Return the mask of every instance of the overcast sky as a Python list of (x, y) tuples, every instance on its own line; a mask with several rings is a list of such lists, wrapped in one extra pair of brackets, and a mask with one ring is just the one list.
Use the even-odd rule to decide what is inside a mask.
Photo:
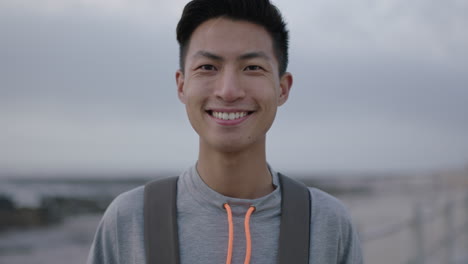
[[(276, 0), (275, 4), (282, 10), (291, 33), (289, 70), (295, 77), (289, 101), (279, 109), (276, 121), (268, 136), (268, 160), (273, 167), (284, 172), (300, 172), (409, 171), (461, 167), (468, 165), (468, 15), (468, 0), (357, 0), (353, 1), (337, 0)], [(9, 173), (32, 174), (54, 172), (106, 173), (147, 172), (170, 170), (181, 171), (196, 161), (198, 138), (187, 121), (184, 106), (177, 100), (174, 73), (178, 66), (178, 49), (175, 37), (175, 27), (186, 1), (138, 0), (1, 0), (0, 5), (0, 120), (2, 127), (0, 134), (0, 176)]]

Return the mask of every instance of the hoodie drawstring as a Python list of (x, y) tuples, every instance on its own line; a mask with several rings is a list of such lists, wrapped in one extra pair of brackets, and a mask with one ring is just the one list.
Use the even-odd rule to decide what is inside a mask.
[(255, 211), (255, 207), (251, 206), (250, 206), (246, 214), (244, 223), (245, 227), (246, 243), (246, 254), (244, 264), (248, 264), (250, 263), (251, 251), (251, 243), (250, 224), (250, 218), (251, 214)]
[[(246, 239), (246, 253), (245, 257), (244, 264), (248, 264), (250, 263), (251, 253), (251, 245), (250, 222), (250, 218), (252, 214), (255, 210), (255, 206), (250, 206), (247, 212), (246, 213), (244, 223)], [(223, 205), (227, 212), (228, 218), (229, 232), (228, 251), (227, 255), (226, 264), (231, 264), (232, 259), (233, 237), (234, 235), (233, 228), (232, 211), (230, 205), (226, 203)]]
[(232, 212), (230, 207), (226, 202), (224, 205), (225, 210), (226, 209), (228, 216), (229, 233), (228, 250), (226, 262), (226, 264), (231, 264), (232, 257), (233, 239), (233, 229)]

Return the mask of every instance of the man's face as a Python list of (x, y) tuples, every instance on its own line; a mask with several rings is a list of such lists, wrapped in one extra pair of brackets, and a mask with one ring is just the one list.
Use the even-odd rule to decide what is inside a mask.
[(292, 77), (288, 72), (280, 77), (278, 71), (278, 61), (274, 55), (272, 39), (266, 30), (258, 25), (243, 21), (235, 21), (223, 18), (209, 20), (200, 25), (192, 34), (186, 55), (184, 72), (179, 70), (176, 74), (179, 98), (186, 106), (186, 110), (191, 124), (200, 137), (200, 145), (224, 152), (233, 152), (242, 150), (265, 143), (265, 136), (275, 117), (277, 108), (286, 101), (292, 84)]

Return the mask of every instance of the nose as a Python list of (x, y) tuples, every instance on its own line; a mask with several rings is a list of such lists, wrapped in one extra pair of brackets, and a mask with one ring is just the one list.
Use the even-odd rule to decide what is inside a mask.
[(241, 99), (245, 96), (245, 91), (242, 85), (239, 74), (234, 71), (228, 70), (226, 69), (221, 75), (217, 86), (215, 90), (215, 96), (220, 99), (226, 102), (234, 102)]

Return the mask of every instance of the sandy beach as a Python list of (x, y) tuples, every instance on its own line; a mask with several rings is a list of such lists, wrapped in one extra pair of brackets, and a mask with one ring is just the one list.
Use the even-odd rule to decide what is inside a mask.
[(0, 264), (54, 264), (56, 263), (79, 264), (85, 263), (86, 259), (92, 239), (101, 215), (84, 215), (67, 219), (63, 224), (42, 228), (26, 230), (13, 230), (0, 234)]

